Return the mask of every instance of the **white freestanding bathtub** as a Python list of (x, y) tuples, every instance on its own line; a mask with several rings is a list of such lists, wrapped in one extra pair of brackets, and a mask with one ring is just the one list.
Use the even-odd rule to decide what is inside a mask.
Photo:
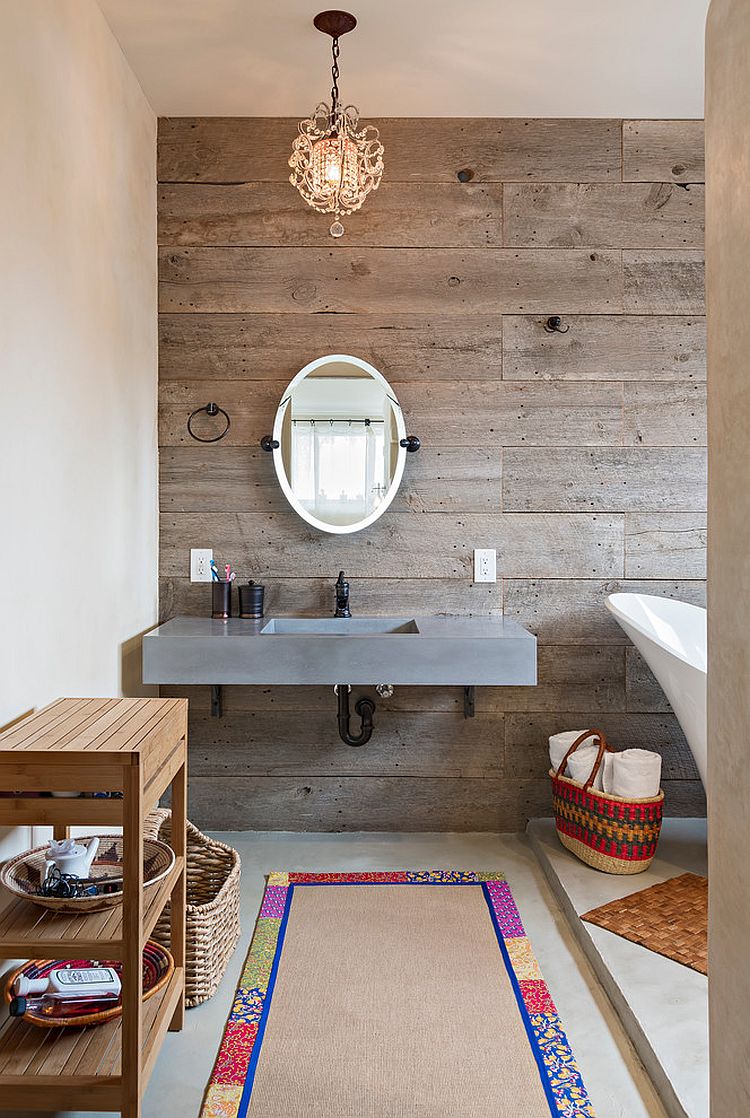
[(703, 785), (707, 788), (707, 648), (706, 610), (697, 606), (657, 596), (629, 593), (615, 593), (607, 597), (606, 605), (648, 664), (664, 691), (684, 732), (697, 766)]

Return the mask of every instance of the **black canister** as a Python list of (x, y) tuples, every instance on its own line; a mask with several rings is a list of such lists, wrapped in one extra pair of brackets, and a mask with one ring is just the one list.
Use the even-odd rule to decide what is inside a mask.
[(239, 614), (241, 618), (256, 619), (262, 618), (264, 614), (264, 586), (251, 580), (248, 584), (239, 586)]
[(225, 620), (231, 617), (231, 596), (232, 582), (228, 580), (212, 581), (212, 618)]

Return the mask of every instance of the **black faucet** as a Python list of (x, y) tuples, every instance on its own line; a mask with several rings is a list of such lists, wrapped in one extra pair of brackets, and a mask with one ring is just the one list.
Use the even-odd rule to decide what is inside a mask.
[(335, 585), (335, 597), (336, 605), (334, 617), (348, 618), (352, 616), (349, 606), (349, 584), (344, 577), (344, 570), (339, 572), (338, 579)]

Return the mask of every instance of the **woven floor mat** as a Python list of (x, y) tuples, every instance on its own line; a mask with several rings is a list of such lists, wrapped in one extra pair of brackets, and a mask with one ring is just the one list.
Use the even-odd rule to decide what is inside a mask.
[(606, 929), (703, 974), (707, 974), (707, 909), (708, 905), (707, 878), (690, 873), (686, 873), (586, 912), (580, 919)]

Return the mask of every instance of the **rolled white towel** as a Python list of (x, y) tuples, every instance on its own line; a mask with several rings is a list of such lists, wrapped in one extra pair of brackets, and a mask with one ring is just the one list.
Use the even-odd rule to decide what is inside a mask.
[[(549, 737), (549, 753), (551, 766), (552, 770), (557, 771), (565, 755), (576, 739), (580, 737), (585, 731), (583, 730), (560, 732)], [(563, 775), (570, 775), (568, 765)]]
[[(592, 742), (581, 745), (569, 758), (568, 767), (571, 778), (581, 784), (585, 784), (589, 779), (598, 755), (598, 746)], [(591, 785), (592, 789), (603, 791), (602, 778), (602, 766), (600, 766), (595, 778)]]
[(623, 798), (634, 799), (643, 799), (658, 796), (660, 786), (662, 760), (660, 754), (646, 750), (633, 748), (613, 754), (612, 769), (612, 794)]
[(614, 758), (616, 754), (612, 752), (605, 752), (603, 758), (602, 765), (600, 771), (602, 779), (602, 790), (606, 793), (613, 794), (613, 766)]

